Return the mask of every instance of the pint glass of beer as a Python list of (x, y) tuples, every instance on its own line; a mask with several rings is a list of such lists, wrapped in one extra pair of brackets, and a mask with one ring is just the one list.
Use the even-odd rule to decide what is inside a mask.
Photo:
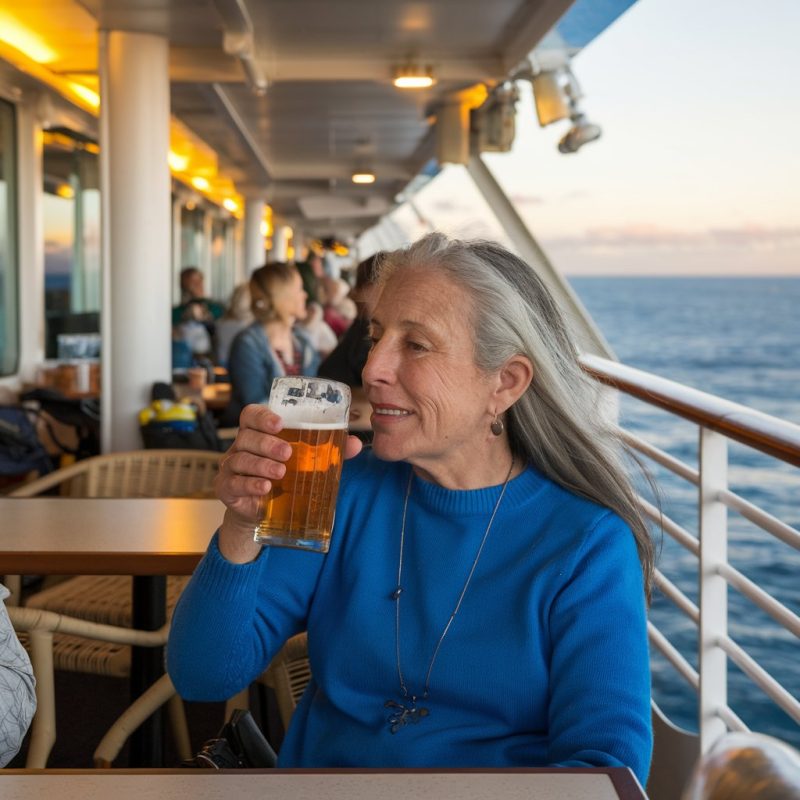
[(255, 541), (265, 544), (328, 552), (343, 458), (343, 446), (346, 438), (351, 394), (348, 385), (321, 378), (292, 376), (274, 379), (268, 403), (270, 409), (282, 417), (285, 428), (277, 435), (292, 445), (292, 454), (286, 465), (286, 473), (282, 479), (273, 481), (272, 489), (265, 499), (265, 513), (256, 530)]

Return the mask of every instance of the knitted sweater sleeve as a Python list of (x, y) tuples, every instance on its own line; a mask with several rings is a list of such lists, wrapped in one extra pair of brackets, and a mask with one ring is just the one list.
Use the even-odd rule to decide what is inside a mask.
[(287, 549), (265, 547), (254, 561), (246, 564), (232, 564), (221, 555), (215, 537), (175, 608), (167, 649), (167, 669), (180, 695), (188, 700), (217, 701), (233, 696), (260, 675), (285, 641), (291, 636), (305, 629), (308, 609), (323, 561), (322, 554)]
[(552, 645), (549, 718), (551, 762), (560, 766), (629, 766), (642, 784), (646, 783), (652, 748), (649, 657), (647, 644), (646, 611), (641, 570), (633, 536), (627, 525), (615, 514), (608, 512), (601, 517), (585, 538), (567, 581), (552, 604), (550, 616), (550, 634)]

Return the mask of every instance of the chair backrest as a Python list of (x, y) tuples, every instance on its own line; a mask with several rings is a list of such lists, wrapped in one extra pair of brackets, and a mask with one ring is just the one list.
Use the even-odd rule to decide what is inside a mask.
[(57, 486), (62, 496), (77, 497), (213, 497), (213, 483), (222, 454), (214, 451), (188, 450), (141, 450), (107, 454), (84, 459), (16, 489), (11, 495), (18, 497), (39, 495)]
[(678, 800), (684, 787), (687, 783), (699, 755), (699, 738), (696, 734), (678, 727), (667, 718), (656, 704), (652, 702), (652, 718), (654, 738), (653, 755), (647, 787), (647, 795), (650, 800)]
[(263, 676), (264, 682), (274, 690), (279, 712), (284, 729), (288, 728), (289, 722), (297, 704), (311, 678), (311, 670), (308, 658), (307, 633), (303, 632), (289, 639), (272, 661)]

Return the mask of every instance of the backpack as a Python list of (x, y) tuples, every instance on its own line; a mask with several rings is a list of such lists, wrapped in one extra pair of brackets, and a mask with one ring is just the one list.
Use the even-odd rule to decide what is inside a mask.
[(42, 474), (52, 471), (53, 462), (39, 439), (34, 425), (25, 409), (18, 406), (0, 405), (0, 475), (19, 475), (35, 470)]

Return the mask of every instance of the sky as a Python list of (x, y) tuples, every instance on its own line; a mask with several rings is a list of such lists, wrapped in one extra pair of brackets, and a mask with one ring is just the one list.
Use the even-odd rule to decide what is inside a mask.
[[(566, 120), (541, 129), (535, 118), (529, 84), (520, 82), (522, 95), (517, 114), (517, 134), (512, 152), (483, 156), (556, 266), (566, 274), (800, 275), (800, 47), (800, 1), (790, 0), (640, 0), (573, 60), (573, 70), (584, 93), (583, 110), (604, 130), (601, 138), (571, 155), (558, 154), (556, 144), (570, 126)], [(501, 230), (462, 167), (449, 167), (415, 198), (420, 211), (437, 226), (465, 236), (500, 236)]]

